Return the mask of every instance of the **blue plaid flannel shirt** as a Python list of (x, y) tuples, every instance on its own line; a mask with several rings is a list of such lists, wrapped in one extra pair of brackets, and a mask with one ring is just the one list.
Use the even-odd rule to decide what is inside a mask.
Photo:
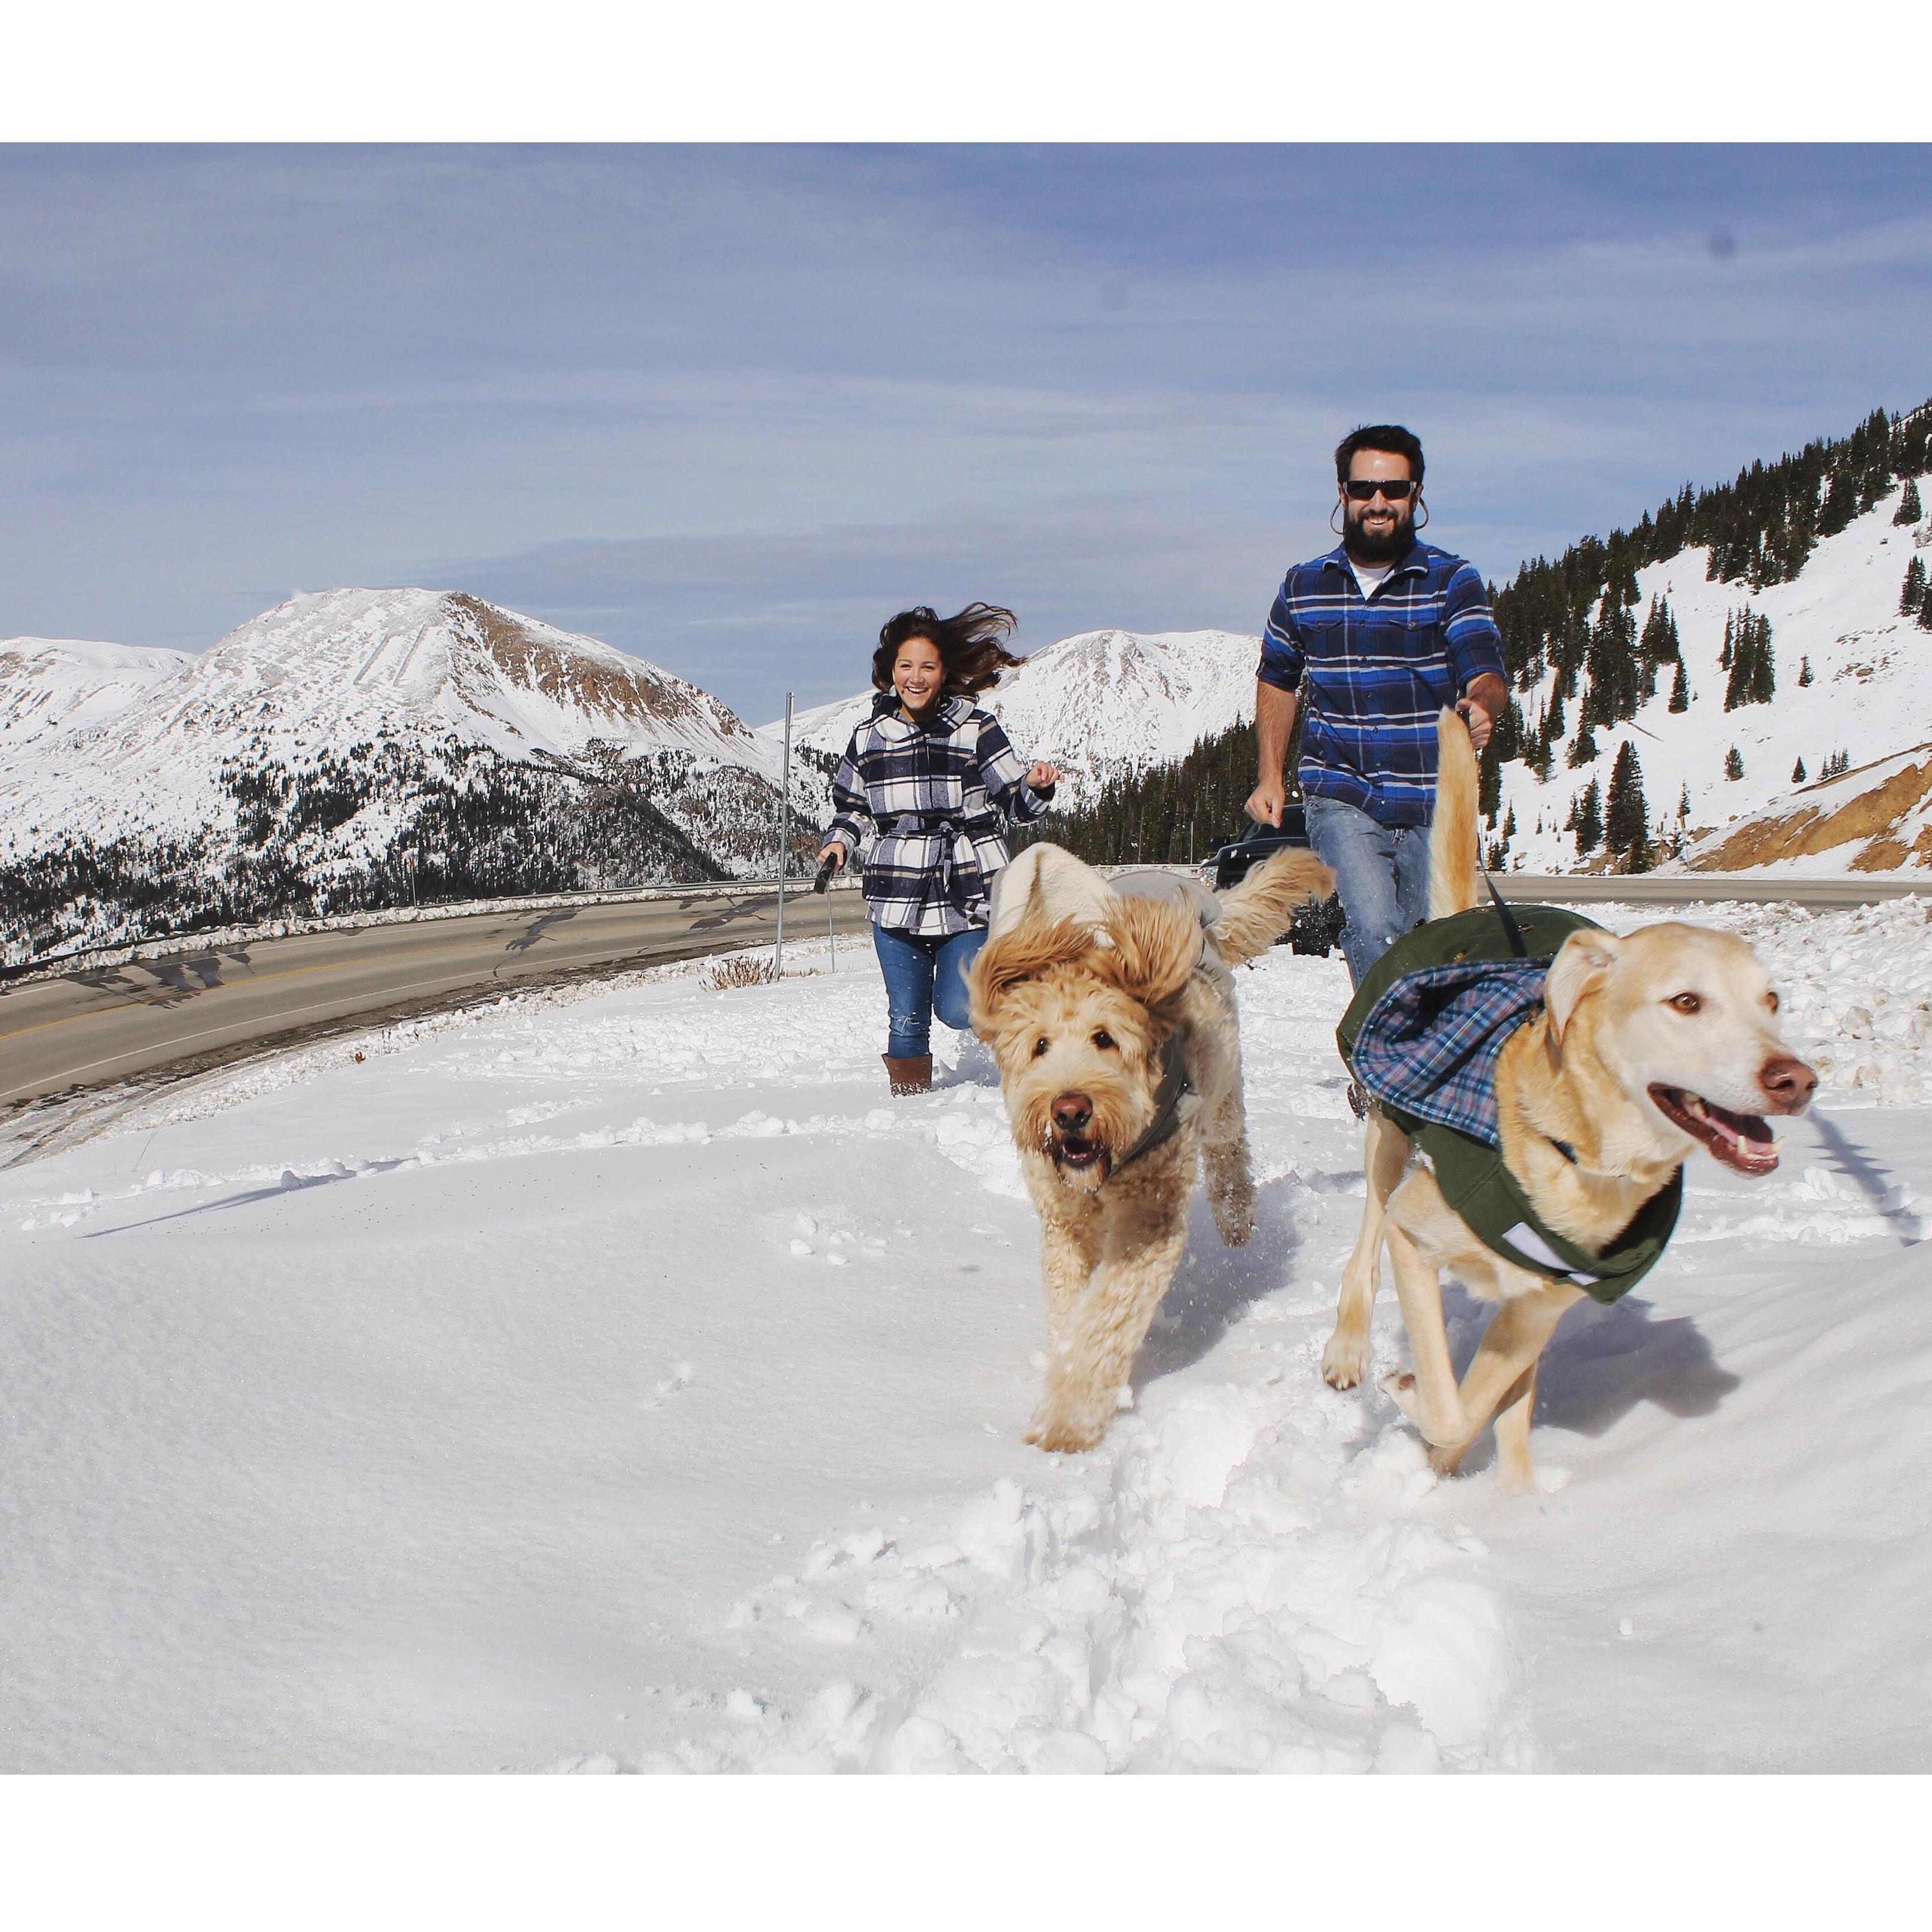
[(1499, 1148), (1501, 1142), (1495, 1087), (1496, 1062), (1506, 1040), (1541, 1008), (1550, 960), (1468, 960), (1420, 970), (1393, 981), (1364, 1020), (1354, 1044), (1352, 1066), (1355, 1076), (1376, 1099)]
[(1290, 569), (1274, 602), (1263, 638), (1259, 681), (1293, 691), (1306, 670), (1309, 686), (1298, 776), (1304, 794), (1349, 802), (1389, 828), (1426, 825), (1431, 815), (1436, 776), (1436, 716), (1484, 672), (1506, 673), (1500, 638), (1482, 578), (1472, 563), (1419, 541), (1382, 582), (1372, 599), (1365, 599), (1342, 548)]
[(831, 783), (835, 815), (825, 837), (844, 844), (849, 857), (861, 850), (869, 832), (875, 840), (864, 868), (863, 890), (872, 920), (881, 927), (922, 934), (948, 934), (986, 924), (989, 884), (1010, 857), (1003, 836), (1004, 821), (1035, 820), (1048, 810), (1051, 790), (1036, 792), (1025, 782), (1025, 769), (998, 720), (962, 696), (945, 698), (932, 720), (916, 725), (899, 715), (897, 694), (888, 691), (875, 698), (871, 716), (855, 730)]

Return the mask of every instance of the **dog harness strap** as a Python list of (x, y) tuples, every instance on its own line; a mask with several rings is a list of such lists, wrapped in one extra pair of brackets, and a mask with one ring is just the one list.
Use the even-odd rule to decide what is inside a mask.
[(1614, 1303), (1642, 1279), (1661, 1258), (1678, 1219), (1683, 1195), (1683, 1170), (1640, 1208), (1629, 1225), (1594, 1255), (1544, 1223), (1496, 1149), (1436, 1124), (1390, 1114), (1428, 1159), (1444, 1200), (1486, 1248), (1516, 1266), (1549, 1279), (1568, 1281), (1605, 1306)]
[(1115, 1176), (1133, 1161), (1170, 1139), (1180, 1126), (1179, 1107), (1182, 1097), (1193, 1089), (1187, 1076), (1179, 1034), (1170, 1034), (1162, 1048), (1163, 1074), (1156, 1095), (1156, 1111), (1154, 1119), (1113, 1168)]

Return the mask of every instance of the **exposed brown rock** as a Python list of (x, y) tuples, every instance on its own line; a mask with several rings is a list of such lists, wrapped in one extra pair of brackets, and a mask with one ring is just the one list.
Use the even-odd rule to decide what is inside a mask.
[(1827, 814), (1813, 806), (1781, 818), (1752, 819), (1738, 826), (1715, 850), (1690, 862), (1692, 871), (1738, 872), (1785, 859), (1815, 855), (1858, 840), (1874, 840), (1874, 847), (1852, 861), (1853, 870), (1891, 871), (1910, 862), (1918, 848), (1908, 849), (1896, 834), (1899, 820), (1932, 794), (1932, 758), (1920, 766), (1904, 765), (1878, 785)]
[(446, 600), (451, 608), (466, 617), (485, 650), (507, 677), (556, 701), (596, 710), (638, 722), (670, 722), (702, 716), (701, 708), (690, 692), (662, 680), (643, 665), (622, 670), (574, 656), (565, 656), (489, 604), (466, 593), (453, 593)]

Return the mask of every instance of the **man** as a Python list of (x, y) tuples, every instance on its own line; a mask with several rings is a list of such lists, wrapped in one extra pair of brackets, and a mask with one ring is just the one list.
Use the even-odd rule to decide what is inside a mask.
[(1480, 754), (1508, 696), (1501, 641), (1481, 577), (1471, 563), (1416, 538), (1424, 464), (1420, 442), (1405, 428), (1386, 424), (1356, 429), (1335, 452), (1343, 542), (1334, 551), (1290, 569), (1273, 606), (1264, 639), (1256, 692), (1259, 781), (1246, 807), (1251, 818), (1279, 826), (1285, 801), (1284, 762), (1304, 674), (1309, 693), (1299, 768), (1310, 842), (1318, 858), (1334, 870), (1346, 920), (1341, 944), (1354, 984), (1398, 938), (1427, 917), (1429, 830), (1436, 778), (1436, 718), (1442, 706), (1454, 703)]

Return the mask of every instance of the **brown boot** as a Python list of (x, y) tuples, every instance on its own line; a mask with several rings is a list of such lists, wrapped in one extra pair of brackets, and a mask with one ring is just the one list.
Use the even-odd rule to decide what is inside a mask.
[(888, 1054), (881, 1056), (887, 1072), (891, 1092), (895, 1096), (921, 1094), (931, 1091), (932, 1058), (929, 1054), (915, 1057), (896, 1058)]

